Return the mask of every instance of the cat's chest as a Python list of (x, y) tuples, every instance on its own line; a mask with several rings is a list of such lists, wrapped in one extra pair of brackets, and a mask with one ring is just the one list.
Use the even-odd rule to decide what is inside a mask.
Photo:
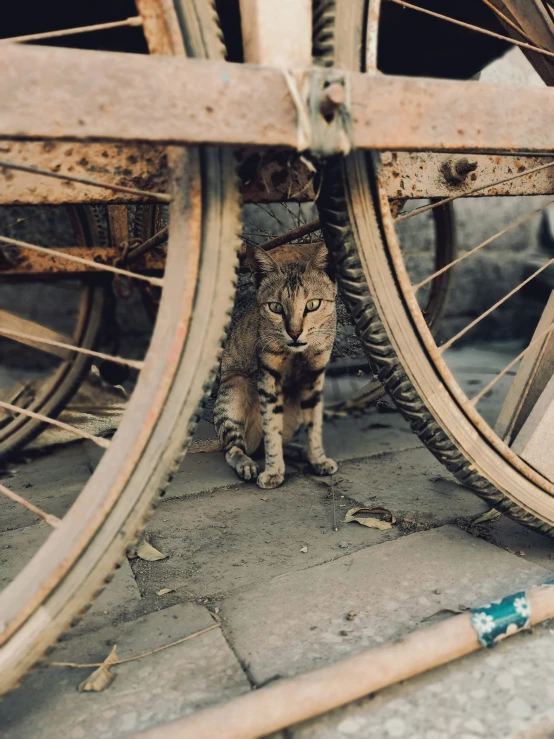
[(298, 356), (292, 356), (284, 363), (281, 369), (282, 379), (282, 384), (283, 392), (286, 397), (296, 397), (300, 392), (303, 386), (306, 385), (309, 371), (309, 364), (304, 357)]

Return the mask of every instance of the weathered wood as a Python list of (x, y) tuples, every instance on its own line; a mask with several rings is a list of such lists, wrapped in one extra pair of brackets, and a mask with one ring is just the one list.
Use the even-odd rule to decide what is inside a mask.
[(554, 158), (552, 167), (541, 170), (475, 193), (469, 191), (490, 183), (494, 183), (547, 163), (549, 159), (539, 156), (522, 156), (474, 154), (469, 155), (429, 152), (382, 152), (382, 182), (390, 198), (414, 198), (447, 197), (457, 194), (468, 194), (473, 197), (554, 194)]
[(550, 481), (554, 483), (554, 375), (549, 381), (521, 429), (512, 446), (513, 451), (518, 454), (530, 465)]
[[(122, 255), (122, 249), (92, 246), (90, 247), (64, 247), (63, 252), (69, 255), (89, 260), (92, 264), (89, 269), (81, 263), (72, 262), (55, 253), (50, 254), (34, 252), (24, 249), (19, 249), (16, 258), (14, 267), (0, 270), (0, 279), (6, 278), (33, 279), (39, 276), (56, 278), (71, 277), (91, 271), (98, 275), (98, 270), (94, 268), (93, 263), (101, 263), (115, 266)], [(165, 267), (165, 258), (156, 252), (152, 251), (140, 257), (129, 266), (130, 270), (138, 273), (163, 271)]]
[(244, 59), (247, 63), (286, 68), (302, 68), (311, 65), (312, 50), (311, 48), (312, 38), (311, 30), (312, 26), (311, 0), (240, 0), (240, 9)]
[[(11, 331), (15, 331), (32, 335), (67, 344), (72, 344), (73, 340), (69, 337), (58, 332), (52, 330), (33, 321), (28, 320), (8, 311), (0, 310), (0, 336), (2, 336), (2, 330)], [(30, 346), (39, 350), (59, 357), (65, 360), (70, 356), (70, 352), (66, 349), (30, 340), (31, 339), (5, 337), (11, 340)]]
[[(6, 103), (0, 121), (0, 138), (130, 140), (188, 144), (207, 143), (297, 147), (297, 111), (285, 77), (280, 69), (222, 62), (30, 46), (7, 45), (0, 49), (0, 96)], [(357, 147), (390, 150), (476, 150), (546, 152), (554, 150), (554, 128), (543, 123), (554, 117), (554, 89), (526, 88), (461, 81), (395, 77), (349, 73), (353, 137)]]
[[(518, 435), (522, 427), (540, 398), (554, 372), (554, 331), (545, 335), (544, 339), (532, 347), (523, 358), (504, 402), (495, 426), (496, 433), (509, 445), (512, 439)], [(531, 344), (554, 323), (554, 290), (550, 296), (533, 336)]]

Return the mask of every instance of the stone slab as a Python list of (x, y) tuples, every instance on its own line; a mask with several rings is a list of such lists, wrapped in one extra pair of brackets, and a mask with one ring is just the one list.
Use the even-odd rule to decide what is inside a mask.
[(120, 566), (115, 572), (114, 577), (79, 624), (71, 629), (67, 636), (72, 638), (89, 631), (94, 631), (109, 625), (116, 625), (123, 621), (129, 620), (139, 608), (142, 602), (140, 591), (136, 582), (130, 565), (127, 559), (123, 559)]
[(349, 498), (366, 507), (382, 506), (389, 509), (399, 519), (399, 524), (403, 531), (410, 532), (457, 521), (474, 519), (488, 510), (488, 506), (476, 496), (460, 485), (432, 455), (426, 448), (421, 447), (400, 452), (383, 454), (375, 457), (344, 463), (340, 469), (343, 485), (341, 492), (346, 491)]
[[(374, 410), (358, 418), (349, 417), (326, 423), (324, 427), (324, 440), (327, 454), (339, 462), (411, 448), (418, 448), (422, 446), (399, 413), (381, 414)], [(204, 493), (211, 490), (244, 484), (228, 466), (221, 452), (187, 454), (166, 492), (166, 499)], [(216, 437), (212, 425), (201, 420), (195, 438), (203, 439)], [(286, 470), (291, 474), (298, 472), (298, 466), (289, 463)]]
[[(223, 604), (222, 615), (229, 628), (229, 636), (235, 652), (248, 668), (252, 679), (259, 684), (277, 676), (289, 676), (320, 667), (366, 648), (374, 647), (407, 634), (442, 609), (476, 606), (495, 597), (545, 581), (551, 576), (550, 571), (509, 554), (452, 526), (443, 527), (408, 536), (367, 549), (333, 562), (276, 577), (266, 583), (233, 595)], [(353, 620), (346, 619), (350, 611), (357, 613)]]
[[(143, 596), (150, 599), (162, 587), (174, 588), (177, 597), (209, 597), (218, 599), (239, 588), (247, 587), (288, 571), (304, 569), (395, 538), (402, 534), (475, 518), (488, 509), (485, 504), (445, 475), (445, 470), (425, 448), (420, 448), (343, 463), (332, 481), (303, 474), (291, 475), (280, 489), (265, 492), (252, 484), (216, 491), (205, 496), (163, 501), (148, 528), (152, 541), (169, 559), (157, 562), (133, 561), (133, 568)], [(378, 506), (390, 509), (399, 521), (391, 530), (382, 532), (353, 523), (343, 524), (344, 513), (356, 504), (372, 507)]]
[[(161, 561), (147, 562), (136, 559), (131, 564), (144, 599), (153, 598), (161, 588), (172, 588), (177, 592), (163, 598), (209, 597), (219, 599), (234, 591), (271, 578), (290, 570), (303, 569), (338, 557), (361, 548), (374, 545), (400, 535), (396, 529), (383, 532), (351, 524), (342, 526), (340, 522), (352, 503), (347, 501), (348, 488), (339, 481), (333, 488), (307, 475), (294, 475), (276, 490), (262, 490), (254, 484), (238, 486), (199, 497), (166, 500), (160, 504), (147, 529), (152, 544), (169, 557)], [(335, 513), (339, 531), (335, 533), (333, 523), (333, 495), (335, 495)], [(300, 551), (306, 545), (307, 552)]]
[[(75, 627), (68, 632), (67, 636), (71, 637), (109, 625), (114, 625), (122, 620), (128, 619), (140, 605), (141, 599), (140, 592), (128, 561), (124, 559), (116, 571), (113, 579), (95, 602), (83, 620)], [(21, 529), (0, 533), (0, 590), (6, 586), (23, 568), (46, 540), (52, 530), (45, 522)]]
[[(46, 512), (62, 517), (80, 493), (90, 476), (91, 472), (83, 446), (78, 443), (66, 448), (61, 447), (44, 456), (35, 456), (21, 459), (10, 467), (10, 472), (1, 477), (0, 482)], [(20, 505), (0, 495), (0, 531), (4, 531), (31, 526), (39, 521), (38, 517)]]
[[(91, 737), (118, 739), (138, 731), (182, 717), (210, 704), (250, 691), (250, 685), (220, 630), (216, 629), (179, 645), (136, 661), (114, 667), (115, 680), (105, 691), (98, 693), (78, 693), (77, 687), (93, 670), (53, 667), (36, 669), (18, 690), (4, 698), (0, 707), (0, 733), (4, 739), (28, 739), (33, 736), (42, 739), (87, 739)], [(103, 661), (115, 642), (119, 658), (139, 655), (214, 624), (207, 610), (194, 604), (182, 604), (149, 615), (116, 629), (110, 627), (60, 644), (51, 657), (56, 661), (89, 662)]]
[(288, 735), (292, 739), (388, 739), (394, 737), (405, 737), (411, 739), (442, 739), (447, 736), (465, 739), (547, 739), (554, 735), (554, 715), (552, 711), (554, 696), (554, 630), (539, 626), (533, 635), (518, 635), (501, 644), (492, 652), (485, 650), (383, 691), (372, 698), (365, 699), (293, 728)]

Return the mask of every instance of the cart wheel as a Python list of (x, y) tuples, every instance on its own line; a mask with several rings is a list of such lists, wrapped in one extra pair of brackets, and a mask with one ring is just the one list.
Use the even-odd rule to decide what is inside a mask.
[[(111, 441), (73, 429), (105, 451), (91, 478), (61, 521), (42, 509), (39, 490), (32, 506), (25, 500), (25, 492), (0, 487), (0, 493), (23, 505), (48, 522), (53, 530), (38, 551), (29, 553), (29, 562), (0, 594), (0, 695), (10, 689), (87, 607), (109, 581), (127, 546), (138, 538), (151, 511), (155, 495), (162, 494), (196, 426), (198, 406), (211, 387), (234, 294), (239, 226), (239, 205), (232, 151), (215, 147), (203, 149), (172, 147), (168, 152), (170, 171), (169, 243), (160, 308), (150, 347), (143, 362), (132, 362), (134, 369), (142, 369), (118, 430)], [(144, 26), (130, 29), (145, 34), (159, 20), (154, 34), (155, 50), (204, 57), (222, 58), (224, 53), (213, 7), (203, 0), (184, 0), (161, 4), (156, 16), (144, 16)], [(134, 279), (147, 279), (159, 286), (158, 277), (135, 274)], [(129, 362), (113, 356), (112, 361)]]
[[(51, 338), (85, 349), (94, 349), (101, 325), (105, 293), (102, 281), (79, 281), (42, 284), (36, 299), (32, 302), (25, 299), (25, 291), (38, 287), (36, 282), (15, 283), (6, 278), (0, 292), (0, 329), (15, 329), (29, 335)], [(87, 354), (71, 352), (48, 344), (29, 344), (29, 339), (5, 336), (0, 336), (3, 375), (0, 392), (0, 399), (54, 419), (70, 401), (90, 368), (91, 358)], [(60, 230), (66, 230), (73, 236), (70, 243), (80, 246), (107, 246), (107, 236), (94, 206), (67, 206), (58, 208), (59, 214), (46, 220), (55, 227), (57, 233), (45, 234), (45, 228), (41, 228), (41, 240), (58, 246)], [(29, 443), (48, 425), (44, 422), (28, 416), (18, 415), (0, 409), (0, 460), (5, 460), (13, 452)], [(27, 228), (36, 222), (41, 223), (44, 208), (28, 208), (9, 230), (8, 235), (25, 240)], [(57, 330), (48, 317), (51, 306), (64, 304), (63, 331)], [(14, 221), (14, 208), (5, 208), (2, 220)]]
[[(387, 194), (386, 171), (391, 155), (355, 153), (345, 159), (328, 162), (318, 206), (326, 240), (336, 259), (341, 290), (355, 321), (360, 341), (397, 406), (432, 453), (471, 491), (518, 522), (552, 535), (554, 531), (554, 480), (551, 472), (543, 470), (544, 457), (532, 465), (511, 445), (515, 437), (513, 418), (521, 420), (522, 401), (532, 385), (533, 371), (529, 371), (529, 383), (519, 374), (520, 388), (512, 381), (515, 398), (506, 396), (500, 415), (482, 403), (501, 382), (512, 380), (520, 360), (540, 351), (552, 333), (546, 310), (533, 341), (529, 331), (522, 346), (513, 348), (503, 365), (478, 387), (461, 386), (462, 378), (456, 371), (457, 342), (461, 339), (478, 342), (483, 320), (499, 317), (495, 326), (502, 326), (503, 319), (511, 326), (521, 314), (528, 313), (533, 296), (519, 292), (526, 285), (518, 273), (513, 289), (507, 290), (497, 281), (482, 282), (480, 298), (491, 308), (479, 309), (463, 328), (455, 327), (437, 343), (425, 321), (418, 298), (437, 270), (432, 267), (416, 277), (409, 269), (409, 251), (399, 235), (407, 216), (396, 217), (391, 211)], [(367, 2), (362, 1), (345, 4), (318, 0), (314, 7), (315, 46), (322, 63), (360, 70), (360, 59), (366, 59)], [(546, 204), (542, 200), (540, 206), (515, 221), (508, 215), (498, 233), (461, 255), (467, 266), (498, 237), (535, 216)], [(399, 21), (409, 24), (414, 13), (387, 2), (387, 11), (400, 11)], [(381, 24), (379, 41), (383, 59), (391, 61), (386, 49), (387, 25)], [(513, 296), (520, 296), (510, 319), (498, 312)], [(458, 272), (457, 283), (469, 289), (472, 282), (466, 270)], [(552, 261), (548, 255), (539, 258), (539, 269), (530, 273), (536, 278)], [(510, 403), (514, 413), (511, 423), (502, 425), (502, 415), (510, 411)], [(394, 165), (401, 181), (404, 173), (398, 160)], [(511, 181), (528, 171), (522, 164)], [(503, 153), (500, 141), (496, 159), (501, 165)], [(415, 217), (427, 211), (420, 209), (406, 215)], [(492, 258), (498, 261), (500, 248), (497, 244)], [(470, 187), (466, 185), (459, 196), (466, 195)], [(510, 388), (507, 382), (502, 395)]]

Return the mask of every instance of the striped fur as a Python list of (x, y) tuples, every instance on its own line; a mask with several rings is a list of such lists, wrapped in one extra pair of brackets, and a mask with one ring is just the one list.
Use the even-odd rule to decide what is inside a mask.
[[(336, 331), (336, 286), (327, 273), (327, 249), (322, 245), (306, 263), (278, 263), (258, 246), (250, 250), (249, 260), (257, 287), (257, 300), (236, 323), (227, 343), (222, 360), (219, 390), (214, 411), (215, 427), (228, 464), (245, 480), (256, 479), (261, 488), (275, 488), (283, 482), (285, 469), (283, 446), (303, 424), (307, 434), (307, 456), (315, 474), (328, 475), (337, 471), (337, 463), (326, 457), (322, 443), (322, 425), (323, 417), (322, 394), (325, 370), (331, 354)], [(265, 469), (261, 474), (251, 456), (263, 443), (265, 452)]]

